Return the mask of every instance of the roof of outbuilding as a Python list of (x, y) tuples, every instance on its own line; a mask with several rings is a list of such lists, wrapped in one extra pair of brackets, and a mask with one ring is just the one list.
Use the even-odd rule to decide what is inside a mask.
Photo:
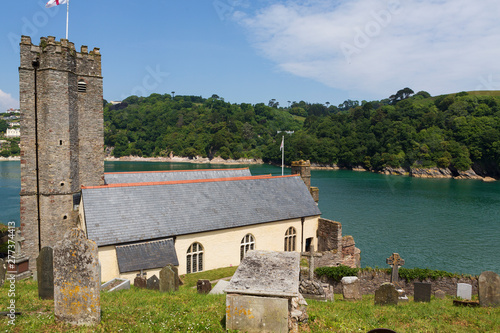
[(175, 266), (179, 265), (174, 243), (173, 238), (161, 240), (137, 243), (128, 245), (116, 246), (116, 253), (120, 273), (166, 267), (164, 266), (171, 264)]
[(187, 234), (231, 228), (321, 214), (300, 176), (283, 176), (279, 177), (263, 176), (246, 177), (165, 182), (108, 185), (82, 188), (82, 197), (88, 238), (96, 241), (98, 246), (136, 242)]
[(154, 182), (187, 180), (204, 179), (226, 178), (251, 176), (249, 168), (239, 168), (237, 169), (220, 169), (180, 170), (158, 171), (136, 172), (127, 172), (105, 173), (105, 184), (131, 183)]

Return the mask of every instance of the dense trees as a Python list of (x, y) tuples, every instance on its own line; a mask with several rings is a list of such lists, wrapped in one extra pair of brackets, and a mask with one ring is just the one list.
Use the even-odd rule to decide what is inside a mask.
[(197, 156), (231, 158), (262, 158), (267, 162), (281, 163), (281, 154), (279, 148), (282, 136), (277, 131), (289, 130), (295, 133), (286, 137), (285, 163), (298, 159), (309, 159), (312, 163), (333, 164), (348, 168), (360, 166), (369, 169), (380, 170), (386, 167), (446, 167), (467, 171), (475, 162), (500, 172), (500, 99), (489, 96), (477, 96), (464, 93), (440, 96), (433, 98), (424, 90), (414, 94), (410, 88), (404, 88), (388, 99), (381, 101), (361, 102), (347, 100), (337, 107), (329, 104), (310, 104), (303, 101), (289, 103), (288, 107), (282, 107), (273, 99), (267, 104), (231, 104), (216, 95), (206, 99), (198, 96), (180, 96), (153, 94), (147, 98), (131, 96), (118, 105), (105, 107), (105, 144), (114, 148), (113, 155), (118, 157), (127, 155), (150, 156), (167, 156), (171, 152), (176, 155), (192, 157)]

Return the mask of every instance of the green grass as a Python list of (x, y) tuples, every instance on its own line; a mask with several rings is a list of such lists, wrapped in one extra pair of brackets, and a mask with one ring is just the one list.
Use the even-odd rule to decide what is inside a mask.
[[(38, 299), (36, 282), (29, 280), (16, 282), (16, 310), (24, 313), (15, 320), (16, 326), (7, 326), (7, 318), (0, 318), (0, 331), (5, 332), (155, 332), (225, 332), (225, 295), (199, 295), (193, 287), (198, 278), (211, 280), (226, 277), (229, 271), (234, 271), (234, 267), (188, 275), (184, 277), (185, 284), (177, 293), (165, 293), (135, 288), (111, 293), (101, 292), (101, 303), (102, 317), (100, 325), (92, 327), (76, 327), (54, 322), (53, 301)], [(300, 325), (300, 332), (366, 332), (373, 328), (382, 327), (391, 328), (399, 333), (410, 332), (497, 332), (500, 325), (500, 308), (466, 308), (453, 306), (451, 298), (441, 300), (432, 298), (431, 303), (414, 303), (410, 296), (410, 302), (396, 306), (374, 306), (374, 295), (365, 295), (360, 302), (344, 302), (341, 295), (336, 295), (336, 301), (328, 303), (308, 300), (309, 323)], [(8, 292), (8, 283), (0, 289), (0, 311), (5, 311), (9, 301)]]
[(233, 266), (231, 267), (227, 267), (214, 270), (207, 271), (189, 274), (179, 276), (184, 284), (183, 286), (188, 288), (191, 287), (196, 286), (197, 281), (200, 279), (206, 279), (211, 281), (223, 278), (230, 277), (236, 272), (237, 266)]

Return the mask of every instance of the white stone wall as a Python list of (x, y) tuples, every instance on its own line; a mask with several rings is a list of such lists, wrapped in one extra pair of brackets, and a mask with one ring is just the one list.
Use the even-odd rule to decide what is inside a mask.
[[(179, 263), (178, 271), (180, 275), (186, 274), (186, 261), (187, 251), (194, 242), (200, 243), (203, 247), (204, 271), (223, 267), (236, 266), (240, 265), (240, 243), (248, 232), (254, 236), (256, 250), (284, 251), (284, 237), (288, 228), (293, 226), (296, 230), (296, 251), (300, 252), (302, 248), (302, 237), (304, 247), (307, 238), (313, 238), (312, 246), (316, 249), (317, 243), (316, 234), (319, 216), (306, 217), (303, 224), (300, 218), (261, 224), (257, 225), (179, 236), (175, 237), (175, 247)], [(115, 246), (105, 246), (99, 248), (99, 258), (101, 265), (101, 271), (102, 281), (108, 281), (116, 277), (125, 278), (133, 282), (138, 272), (131, 272), (120, 275), (116, 253)], [(158, 276), (160, 268), (146, 271), (149, 279), (154, 273)]]

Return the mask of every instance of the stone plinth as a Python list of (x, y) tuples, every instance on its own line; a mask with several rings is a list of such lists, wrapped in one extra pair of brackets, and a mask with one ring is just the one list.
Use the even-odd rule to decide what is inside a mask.
[(300, 255), (296, 252), (284, 252), (262, 251), (257, 250), (248, 252), (237, 269), (230, 282), (229, 286), (225, 288), (226, 295), (226, 328), (250, 332), (298, 332), (298, 322), (307, 318), (305, 307), (301, 304), (299, 291)]

